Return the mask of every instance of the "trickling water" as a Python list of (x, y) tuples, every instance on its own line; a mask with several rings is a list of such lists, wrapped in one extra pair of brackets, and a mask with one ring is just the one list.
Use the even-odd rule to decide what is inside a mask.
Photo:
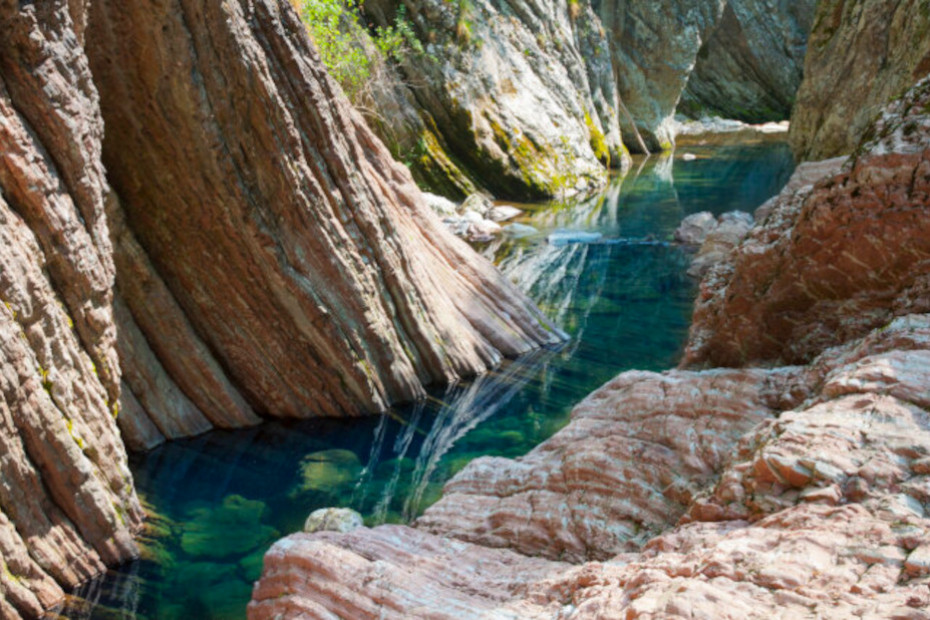
[[(525, 356), (479, 378), (434, 393), (427, 401), (393, 409), (389, 415), (364, 419), (269, 423), (243, 431), (216, 431), (130, 458), (138, 491), (155, 515), (147, 529), (145, 559), (124, 566), (80, 589), (63, 614), (73, 618), (243, 618), (253, 582), (259, 576), (263, 552), (277, 538), (300, 529), (307, 514), (320, 506), (349, 506), (363, 513), (368, 524), (411, 521), (439, 496), (443, 483), (477, 455), (521, 456), (566, 424), (571, 407), (601, 384), (625, 369), (661, 370), (675, 365), (686, 336), (695, 286), (685, 275), (688, 255), (667, 241), (684, 216), (699, 211), (751, 210), (780, 189), (793, 166), (785, 144), (769, 143), (746, 146), (688, 148), (699, 157), (693, 161), (654, 158), (637, 164), (625, 178), (615, 180), (602, 195), (577, 205), (528, 205), (529, 215), (520, 221), (539, 231), (517, 240), (504, 240), (481, 248), (573, 338), (562, 346)], [(599, 233), (597, 242), (553, 244), (546, 239), (557, 231), (565, 241), (576, 232)]]

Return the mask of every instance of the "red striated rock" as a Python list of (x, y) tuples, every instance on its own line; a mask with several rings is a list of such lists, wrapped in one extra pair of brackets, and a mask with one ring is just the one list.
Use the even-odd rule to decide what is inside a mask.
[[(254, 412), (274, 416), (354, 415), (424, 395), (424, 384), (455, 380), (557, 338), (537, 310), (487, 263), (444, 229), (426, 205), (405, 168), (395, 163), (327, 76), (292, 7), (282, 0), (201, 4), (172, 1), (94, 2), (88, 30), (88, 51), (107, 126), (103, 156), (128, 223), (117, 248), (121, 297), (150, 350), (149, 361), (127, 371), (127, 385), (152, 424), (134, 423), (135, 445), (147, 445), (163, 436), (174, 437), (203, 429), (204, 419), (176, 411), (200, 411), (211, 426), (235, 426), (254, 422)], [(131, 359), (143, 355), (142, 339), (136, 337)], [(192, 342), (190, 360), (176, 358)]]
[(76, 585), (101, 571), (104, 564), (126, 560), (138, 552), (131, 536), (141, 523), (141, 510), (133, 490), (125, 453), (112, 412), (119, 390), (115, 327), (111, 308), (114, 271), (103, 200), (107, 187), (100, 158), (101, 121), (95, 92), (79, 40), (85, 17), (82, 3), (58, 1), (36, 3), (0, 2), (0, 302), (0, 542), (0, 614), (3, 618), (34, 617), (63, 595), (62, 588)]
[(739, 437), (783, 407), (797, 370), (776, 371), (731, 370), (697, 373), (676, 371), (660, 374), (634, 371), (623, 374), (599, 389), (574, 409), (571, 424), (520, 460), (484, 457), (475, 460), (446, 485), (443, 498), (416, 521), (419, 528), (494, 547), (509, 547), (522, 553), (577, 562), (589, 559), (605, 559), (619, 552), (637, 550), (646, 540), (675, 523), (687, 508), (695, 493), (715, 478), (727, 461)]
[[(454, 540), (472, 505), (443, 533), (426, 534), (421, 521), (416, 528), (389, 526), (347, 534), (295, 535), (278, 542), (266, 556), (263, 577), (254, 590), (248, 616), (254, 620), (278, 616), (315, 618), (340, 617), (531, 618), (640, 618), (894, 617), (925, 618), (930, 599), (928, 567), (930, 418), (926, 410), (930, 381), (930, 314), (903, 317), (861, 340), (826, 352), (808, 367), (749, 371), (678, 372), (644, 379), (640, 385), (656, 386), (675, 378), (680, 383), (666, 394), (656, 389), (649, 404), (644, 388), (634, 412), (648, 407), (681, 411), (681, 397), (689, 386), (710, 405), (679, 425), (678, 437), (695, 436), (724, 400), (707, 379), (729, 377), (728, 390), (760, 394), (760, 378), (768, 374), (770, 387), (792, 388), (795, 409), (767, 419), (746, 435), (734, 461), (722, 469), (719, 482), (692, 504), (679, 524), (647, 542), (638, 553), (622, 553), (576, 566)], [(547, 450), (566, 452), (587, 443), (590, 431), (584, 411), (624, 394), (607, 385), (581, 404), (568, 428), (510, 467), (502, 458), (494, 464), (517, 479), (546, 479), (538, 454)], [(628, 411), (594, 434), (616, 430), (621, 437), (638, 426), (637, 414)], [(624, 496), (637, 480), (649, 480), (657, 469), (647, 458), (633, 480), (619, 482), (615, 495)], [(604, 477), (592, 476), (579, 491), (598, 495)], [(595, 473), (604, 461), (603, 455), (589, 449), (583, 457)], [(516, 549), (526, 548), (520, 532), (497, 532)], [(448, 485), (450, 490), (476, 476), (468, 467)], [(675, 451), (685, 464), (694, 454), (683, 439)], [(548, 515), (538, 508), (523, 516), (545, 525)], [(599, 525), (606, 531), (624, 528), (623, 516)], [(500, 491), (510, 482), (502, 477), (490, 481)], [(738, 403), (733, 399), (729, 420), (738, 419)], [(755, 417), (754, 408), (747, 399), (745, 415)], [(870, 369), (882, 368), (880, 380)], [(437, 507), (453, 501), (448, 495)], [(480, 506), (475, 517), (486, 518)]]
[(827, 348), (859, 337), (901, 315), (930, 311), (930, 219), (925, 217), (930, 198), (930, 79), (890, 107), (856, 155), (847, 162), (841, 172), (794, 191), (787, 189), (769, 209), (768, 216), (723, 263), (711, 270), (702, 283), (683, 366), (739, 366), (747, 364), (805, 363)]

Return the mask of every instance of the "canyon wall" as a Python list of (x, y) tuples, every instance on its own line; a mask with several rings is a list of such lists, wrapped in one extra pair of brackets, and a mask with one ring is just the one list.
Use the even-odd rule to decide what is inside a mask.
[(132, 536), (141, 523), (142, 511), (133, 489), (125, 452), (114, 417), (118, 410), (120, 372), (112, 307), (115, 268), (105, 214), (106, 179), (100, 157), (103, 128), (95, 90), (81, 45), (87, 9), (82, 3), (61, 0), (23, 5), (14, 1), (0, 3), (0, 255), (0, 391), (0, 602), (2, 618), (36, 617), (64, 594), (62, 588), (72, 587), (102, 571), (104, 564), (122, 561), (138, 554)]
[(126, 445), (139, 449), (213, 428), (252, 425), (265, 416), (359, 415), (423, 395), (427, 383), (453, 381), (563, 336), (491, 266), (448, 232), (427, 207), (406, 169), (395, 163), (324, 71), (289, 3), (269, 0), (218, 3), (58, 0), (40, 3), (0, 2), (0, 261), (0, 386), (4, 395), (0, 409), (0, 614), (5, 618), (34, 617), (64, 595), (63, 591), (138, 553), (133, 538), (143, 516), (127, 465)]
[(801, 83), (807, 44), (815, 13), (816, 0), (770, 0), (766, 3), (755, 0), (729, 0), (716, 29), (698, 52), (696, 61), (677, 109), (695, 119), (706, 114), (753, 123), (784, 120), (790, 117), (796, 94)]
[(412, 22), (426, 52), (408, 55), (399, 71), (406, 84), (377, 96), (374, 129), (412, 154), (410, 164), (419, 181), (433, 190), (459, 199), (468, 191), (483, 189), (503, 199), (536, 199), (595, 188), (605, 181), (608, 166), (625, 166), (627, 150), (640, 153), (671, 148), (674, 142), (676, 109), (697, 116), (709, 112), (752, 121), (787, 119), (798, 85), (815, 3), (811, 0), (798, 3), (749, 0), (630, 2), (623, 0), (526, 2), (522, 0), (445, 1), (441, 0), (379, 0), (365, 3), (362, 17), (382, 26), (393, 25), (399, 10)]
[(401, 4), (425, 46), (426, 54), (410, 54), (401, 68), (418, 107), (436, 128), (451, 156), (478, 185), (501, 197), (529, 200), (590, 189), (606, 184), (608, 165), (623, 166), (626, 156), (622, 146), (618, 124), (616, 92), (607, 39), (589, 5), (561, 0), (538, 3), (520, 0), (464, 2), (379, 0), (365, 3), (365, 15), (381, 25), (391, 25)]
[(891, 2), (884, 0), (821, 0), (818, 5), (804, 66), (804, 77), (791, 118), (790, 141), (799, 160), (818, 160), (852, 153), (862, 135), (884, 106), (930, 72), (930, 7), (922, 0)]
[(257, 620), (284, 614), (405, 617), (415, 614), (440, 618), (665, 617), (765, 618), (780, 614), (801, 617), (921, 617), (930, 603), (930, 478), (930, 263), (925, 216), (930, 205), (930, 78), (887, 108), (855, 155), (837, 172), (835, 163), (818, 167), (824, 176), (811, 182), (812, 168), (802, 169), (785, 192), (759, 213), (764, 219), (735, 250), (704, 279), (689, 347), (688, 363), (762, 363), (765, 367), (624, 373), (591, 395), (573, 411), (570, 424), (526, 456), (513, 460), (486, 457), (474, 460), (446, 485), (445, 496), (411, 527), (385, 526), (346, 533), (295, 534), (278, 542), (266, 555), (263, 576), (254, 589), (248, 617)]

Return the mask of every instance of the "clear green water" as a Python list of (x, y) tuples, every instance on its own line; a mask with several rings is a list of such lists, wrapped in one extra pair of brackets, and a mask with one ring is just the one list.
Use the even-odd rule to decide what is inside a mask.
[[(274, 422), (243, 431), (217, 431), (130, 458), (139, 493), (154, 514), (147, 528), (145, 558), (111, 571), (107, 576), (80, 589), (63, 614), (73, 618), (244, 618), (252, 583), (260, 574), (262, 553), (277, 538), (299, 530), (307, 514), (319, 507), (348, 506), (361, 512), (369, 524), (410, 521), (439, 497), (443, 483), (473, 458), (482, 455), (521, 456), (566, 424), (571, 407), (613, 375), (630, 368), (661, 370), (675, 365), (686, 336), (696, 286), (684, 274), (689, 259), (682, 250), (667, 243), (683, 216), (699, 211), (752, 210), (784, 185), (793, 165), (787, 146), (778, 143), (687, 148), (700, 157), (692, 161), (651, 158), (614, 183), (602, 196), (576, 205), (536, 205), (522, 221), (539, 229), (539, 235), (480, 248), (573, 337), (565, 346), (528, 355), (475, 380), (435, 392), (428, 401), (394, 409), (389, 416), (341, 421)], [(547, 242), (547, 234), (561, 229), (602, 233), (600, 242), (555, 246)]]

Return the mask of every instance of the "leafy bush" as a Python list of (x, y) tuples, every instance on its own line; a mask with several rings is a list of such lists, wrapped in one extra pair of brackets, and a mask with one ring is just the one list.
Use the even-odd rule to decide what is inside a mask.
[(389, 61), (400, 63), (411, 53), (424, 53), (422, 43), (416, 38), (412, 25), (406, 18), (405, 7), (400, 6), (393, 25), (385, 27), (377, 27), (371, 32), (364, 27), (360, 20), (362, 3), (356, 0), (292, 0), (317, 47), (323, 61), (330, 73), (340, 84), (349, 97), (356, 105), (367, 103), (372, 82), (385, 73), (385, 63)]

